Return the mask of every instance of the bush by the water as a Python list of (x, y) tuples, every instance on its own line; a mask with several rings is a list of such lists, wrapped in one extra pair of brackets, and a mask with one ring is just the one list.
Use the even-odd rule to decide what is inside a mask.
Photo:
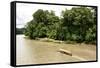
[(44, 37), (50, 38), (56, 40), (60, 40), (65, 41), (69, 40), (70, 41), (75, 41), (79, 43), (83, 42), (87, 42), (88, 43), (96, 41), (96, 8), (84, 7), (73, 7), (73, 8), (69, 10), (67, 9), (63, 10), (60, 17), (56, 16), (54, 11), (51, 10), (51, 11), (39, 9), (31, 16), (33, 16), (33, 20), (32, 20), (26, 24), (25, 29), (25, 35), (32, 39), (41, 38), (46, 38)]

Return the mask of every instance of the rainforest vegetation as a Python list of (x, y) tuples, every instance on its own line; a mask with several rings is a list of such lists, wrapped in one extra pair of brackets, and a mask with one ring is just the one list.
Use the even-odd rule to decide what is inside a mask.
[(30, 38), (30, 39), (43, 38), (48, 38), (56, 40), (69, 41), (73, 41), (79, 43), (83, 42), (88, 43), (96, 43), (96, 8), (84, 7), (74, 7), (71, 9), (67, 9), (67, 8), (64, 10), (62, 10), (61, 15), (62, 16), (57, 16), (53, 10), (49, 11), (47, 10), (39, 9), (34, 13), (33, 13), (32, 17), (33, 15), (33, 19), (31, 21), (27, 22), (27, 24), (25, 26), (24, 34)]

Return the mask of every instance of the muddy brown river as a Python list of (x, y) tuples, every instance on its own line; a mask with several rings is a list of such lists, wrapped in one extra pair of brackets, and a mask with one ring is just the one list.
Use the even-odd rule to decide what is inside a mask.
[[(78, 44), (69, 44), (59, 43), (49, 42), (45, 42), (37, 40), (34, 40), (26, 39), (24, 35), (17, 35), (16, 38), (16, 51), (17, 49), (16, 54), (16, 61), (17, 65), (21, 65), (32, 64), (38, 64), (53, 63), (58, 63), (69, 62), (84, 61), (92, 61), (96, 60), (96, 45)], [(59, 52), (59, 49), (64, 49), (69, 51), (72, 52), (72, 56), (67, 55)]]

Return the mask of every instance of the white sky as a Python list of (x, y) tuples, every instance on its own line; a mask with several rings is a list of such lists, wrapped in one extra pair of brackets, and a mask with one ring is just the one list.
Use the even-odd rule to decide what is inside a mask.
[(31, 20), (32, 20), (32, 14), (38, 10), (39, 9), (48, 10), (49, 11), (53, 10), (57, 16), (60, 16), (62, 10), (66, 10), (64, 9), (68, 8), (66, 9), (70, 9), (74, 6), (65, 6), (59, 5), (61, 6), (57, 5), (53, 5), (39, 4), (35, 4), (21, 3), (17, 3), (16, 12), (16, 22), (17, 20), (16, 27), (19, 28), (25, 27), (24, 26), (25, 24)]

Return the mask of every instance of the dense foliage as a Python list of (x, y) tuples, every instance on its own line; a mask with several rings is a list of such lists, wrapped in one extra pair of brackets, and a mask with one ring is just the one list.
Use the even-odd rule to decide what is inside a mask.
[(25, 35), (32, 39), (41, 38), (45, 37), (50, 38), (57, 40), (71, 41), (82, 42), (88, 42), (86, 43), (90, 42), (95, 43), (96, 39), (96, 13), (95, 8), (81, 7), (73, 7), (73, 8), (69, 10), (67, 9), (66, 8), (63, 12), (62, 10), (61, 17), (56, 16), (54, 12), (54, 11), (43, 10), (41, 9), (37, 10), (33, 15), (33, 20), (31, 20), (30, 23), (29, 21), (25, 27)]

